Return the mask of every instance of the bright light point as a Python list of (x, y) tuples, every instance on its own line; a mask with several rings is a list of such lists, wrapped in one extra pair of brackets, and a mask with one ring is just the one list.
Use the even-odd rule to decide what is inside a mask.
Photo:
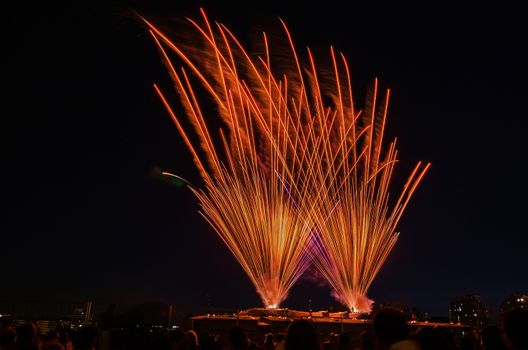
[(276, 309), (277, 307), (277, 305), (275, 304), (271, 304), (273, 305), (268, 305), (267, 308), (270, 309)]

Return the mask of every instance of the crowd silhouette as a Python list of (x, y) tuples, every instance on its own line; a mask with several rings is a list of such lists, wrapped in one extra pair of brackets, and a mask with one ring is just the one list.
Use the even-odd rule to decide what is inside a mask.
[(448, 327), (426, 327), (411, 329), (401, 311), (387, 308), (378, 311), (373, 317), (369, 328), (358, 334), (353, 334), (348, 332), (327, 334), (322, 339), (310, 319), (294, 320), (289, 326), (285, 334), (265, 334), (257, 339), (250, 339), (244, 329), (238, 326), (231, 329), (230, 334), (226, 337), (204, 332), (197, 333), (193, 330), (164, 329), (154, 332), (150, 329), (139, 328), (125, 334), (114, 332), (117, 326), (115, 315), (115, 307), (111, 306), (102, 317), (97, 327), (87, 326), (76, 332), (55, 331), (44, 334), (39, 334), (37, 327), (32, 323), (25, 324), (15, 329), (6, 324), (0, 331), (0, 350), (137, 350), (141, 349), (166, 350), (393, 350), (528, 350), (528, 310), (514, 310), (504, 314), (498, 326), (489, 326), (479, 331), (469, 332), (457, 340)]

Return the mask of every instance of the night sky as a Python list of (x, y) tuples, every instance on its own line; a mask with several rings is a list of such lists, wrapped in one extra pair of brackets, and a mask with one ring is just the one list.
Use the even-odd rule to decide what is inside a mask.
[[(399, 225), (400, 239), (368, 293), (372, 299), (399, 302), (439, 315), (447, 315), (448, 302), (457, 295), (478, 294), (494, 313), (502, 300), (513, 293), (528, 292), (526, 206), (528, 172), (526, 162), (528, 76), (527, 71), (528, 14), (513, 8), (448, 8), (444, 6), (352, 5), (350, 11), (337, 2), (323, 1), (319, 7), (247, 2), (241, 6), (208, 2), (151, 2), (147, 5), (137, 2), (109, 6), (15, 7), (4, 15), (3, 55), (9, 61), (3, 65), (2, 159), (0, 253), (3, 262), (0, 302), (44, 302), (83, 301), (130, 303), (157, 301), (171, 303), (184, 312), (199, 312), (207, 307), (239, 308), (261, 305), (252, 284), (218, 237), (197, 212), (198, 204), (187, 188), (162, 182), (154, 174), (163, 168), (200, 184), (189, 154), (153, 90), (152, 82), (169, 89), (170, 81), (149, 34), (133, 14), (135, 10), (167, 26), (188, 16), (197, 18), (199, 5), (205, 8), (210, 18), (223, 22), (248, 42), (260, 29), (279, 28), (278, 15), (287, 22), (299, 48), (307, 45), (323, 55), (330, 43), (348, 56), (355, 90), (360, 97), (373, 77), (380, 77), (382, 86), (392, 88), (387, 139), (398, 136), (400, 153), (399, 174), (406, 174), (419, 159), (433, 163)], [(334, 303), (328, 288), (303, 278), (293, 289), (283, 306), (306, 309), (310, 298), (314, 309)]]

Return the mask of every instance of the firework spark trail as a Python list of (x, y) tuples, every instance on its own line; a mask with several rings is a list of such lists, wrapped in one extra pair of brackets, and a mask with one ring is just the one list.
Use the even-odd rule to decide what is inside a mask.
[[(320, 73), (311, 52), (307, 49), (308, 65), (302, 65), (288, 29), (283, 25), (290, 47), (293, 65), (281, 78), (273, 74), (268, 38), (263, 34), (264, 56), (251, 57), (233, 34), (222, 23), (211, 24), (202, 10), (203, 24), (189, 20), (202, 38), (204, 47), (184, 50), (176, 45), (154, 25), (146, 21), (174, 82), (187, 118), (198, 141), (193, 141), (185, 124), (176, 114), (160, 89), (156, 90), (191, 152), (205, 183), (205, 189), (192, 189), (202, 206), (202, 214), (233, 253), (252, 281), (266, 306), (277, 307), (308, 265), (307, 255), (333, 287), (340, 300), (352, 310), (365, 311), (370, 307), (365, 293), (397, 240), (396, 226), (410, 198), (429, 166), (418, 164), (408, 179), (399, 198), (389, 209), (389, 185), (397, 159), (396, 142), (391, 143), (382, 160), (382, 147), (389, 93), (381, 103), (377, 101), (377, 80), (363, 111), (356, 110), (353, 101), (349, 69), (346, 59), (331, 48), (334, 75), (330, 82), (320, 82)], [(220, 143), (215, 143), (192, 85), (196, 83), (208, 93), (216, 104), (218, 116), (224, 124)], [(175, 53), (185, 66), (176, 68), (168, 53)]]
[[(292, 188), (298, 181), (298, 175), (293, 175), (285, 160), (296, 158), (288, 130), (294, 120), (288, 115), (291, 109), (286, 79), (278, 81), (272, 76), (268, 56), (253, 61), (227, 29), (218, 23), (215, 32), (204, 14), (204, 25), (193, 24), (203, 37), (206, 47), (198, 58), (191, 52), (184, 52), (154, 26), (147, 22), (164, 61), (175, 83), (175, 87), (190, 125), (178, 117), (162, 91), (155, 85), (156, 90), (191, 152), (205, 184), (203, 189), (191, 188), (201, 204), (202, 214), (235, 256), (251, 280), (267, 307), (278, 307), (287, 295), (289, 290), (307, 267), (309, 263), (305, 250), (311, 238), (311, 225), (300, 215), (298, 206), (293, 198), (305, 203), (307, 194)], [(225, 128), (220, 132), (222, 142), (216, 143), (197, 98), (192, 84), (196, 81), (208, 92), (217, 105), (219, 115)], [(176, 53), (183, 62), (186, 68), (177, 68), (169, 56), (170, 52)], [(214, 60), (202, 60), (205, 56)]]
[[(314, 180), (320, 189), (324, 186), (329, 190), (320, 192), (320, 196), (312, 202), (317, 203), (311, 217), (317, 228), (311, 255), (315, 264), (334, 289), (339, 298), (350, 310), (358, 312), (370, 311), (371, 302), (366, 296), (367, 291), (397, 240), (396, 226), (413, 193), (429, 168), (429, 164), (423, 165), (419, 162), (409, 176), (399, 197), (393, 205), (389, 206), (389, 189), (393, 172), (397, 161), (396, 140), (390, 144), (383, 160), (381, 154), (389, 93), (381, 103), (377, 103), (377, 81), (375, 81), (373, 92), (368, 98), (365, 109), (360, 116), (369, 127), (364, 130), (360, 139), (348, 142), (348, 132), (340, 133), (340, 147), (336, 151), (336, 162), (343, 165), (336, 167), (329, 166), (330, 177), (319, 172), (315, 175), (324, 177)], [(326, 134), (322, 134), (328, 143), (335, 143), (337, 140), (330, 140)], [(335, 203), (332, 214), (328, 215), (331, 204)], [(346, 160), (348, 153), (353, 155), (350, 163)], [(337, 83), (341, 77), (336, 76)]]

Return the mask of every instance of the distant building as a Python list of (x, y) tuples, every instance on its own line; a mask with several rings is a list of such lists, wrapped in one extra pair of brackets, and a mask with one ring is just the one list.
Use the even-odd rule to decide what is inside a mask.
[(501, 303), (500, 308), (501, 313), (507, 312), (513, 310), (520, 309), (524, 309), (528, 310), (528, 294), (517, 294), (511, 296), (506, 299)]
[(35, 323), (40, 334), (46, 334), (57, 329), (57, 323), (56, 321), (46, 320), (36, 320)]
[(480, 296), (474, 295), (466, 295), (466, 296), (455, 298), (451, 303), (449, 312), (451, 321), (456, 324), (468, 325), (480, 329), (487, 325), (489, 317), (489, 310), (481, 303)]

